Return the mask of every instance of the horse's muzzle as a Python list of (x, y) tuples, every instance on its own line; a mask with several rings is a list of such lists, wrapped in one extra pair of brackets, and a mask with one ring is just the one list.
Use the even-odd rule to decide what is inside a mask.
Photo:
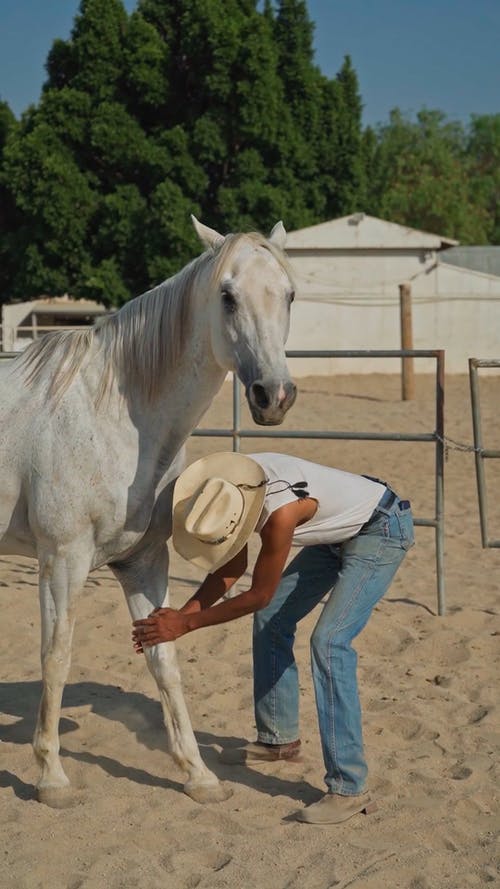
[(253, 382), (247, 389), (246, 393), (248, 402), (254, 422), (260, 425), (277, 425), (281, 424), (286, 413), (295, 401), (297, 394), (297, 386), (291, 381), (273, 381), (260, 379)]

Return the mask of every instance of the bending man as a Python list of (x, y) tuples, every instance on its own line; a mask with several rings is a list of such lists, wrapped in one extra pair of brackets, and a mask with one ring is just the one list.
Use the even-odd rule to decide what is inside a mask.
[[(319, 801), (296, 813), (299, 820), (311, 823), (335, 823), (377, 807), (366, 788), (367, 775), (357, 682), (357, 657), (351, 643), (365, 626), (376, 603), (384, 595), (414, 538), (410, 502), (402, 499), (384, 482), (277, 453), (252, 454), (216, 453), (195, 462), (179, 476), (174, 490), (173, 545), (182, 556), (208, 572), (198, 591), (180, 610), (159, 608), (148, 618), (134, 622), (133, 637), (136, 650), (176, 639), (189, 632), (254, 613), (253, 647), (254, 701), (258, 740), (230, 753), (235, 763), (296, 759), (300, 756), (298, 673), (293, 650), (297, 622), (325, 599), (311, 638), (311, 661), (327, 791)], [(219, 601), (247, 569), (247, 540), (254, 530), (261, 535), (261, 547), (253, 570), (251, 587), (234, 597)], [(286, 565), (292, 546), (302, 547), (296, 556)]]

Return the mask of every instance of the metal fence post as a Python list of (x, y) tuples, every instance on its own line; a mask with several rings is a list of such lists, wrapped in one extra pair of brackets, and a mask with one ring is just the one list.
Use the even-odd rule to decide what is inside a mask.
[(487, 548), (500, 548), (500, 540), (489, 539), (488, 524), (487, 488), (484, 462), (485, 458), (500, 458), (500, 450), (487, 449), (483, 448), (478, 368), (482, 367), (491, 368), (500, 368), (500, 360), (469, 358), (469, 374), (473, 427), (475, 463), (482, 547)]
[(233, 426), (232, 430), (233, 446), (233, 452), (239, 452), (241, 441), (240, 436), (241, 418), (240, 395), (240, 383), (237, 374), (233, 373)]
[(437, 581), (438, 615), (443, 616), (446, 610), (445, 601), (444, 552), (444, 390), (445, 376), (444, 361), (445, 355), (444, 350), (438, 350), (436, 354), (437, 361), (436, 376), (436, 454), (435, 461), (436, 467), (435, 490), (435, 507), (436, 521), (435, 536)]

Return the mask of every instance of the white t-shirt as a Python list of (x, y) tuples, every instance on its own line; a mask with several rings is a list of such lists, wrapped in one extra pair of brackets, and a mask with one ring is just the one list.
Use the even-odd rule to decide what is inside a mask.
[(272, 453), (255, 453), (248, 455), (261, 465), (269, 481), (263, 509), (255, 531), (260, 531), (272, 512), (284, 505), (297, 500), (297, 496), (286, 484), (294, 485), (298, 482), (306, 482), (305, 491), (318, 502), (317, 511), (311, 519), (295, 528), (291, 545), (302, 546), (342, 542), (355, 536), (363, 525), (371, 516), (386, 489), (383, 485), (361, 476), (287, 455)]

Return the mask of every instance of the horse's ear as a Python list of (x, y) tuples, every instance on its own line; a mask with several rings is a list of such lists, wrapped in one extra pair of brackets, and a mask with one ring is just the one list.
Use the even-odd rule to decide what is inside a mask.
[(223, 242), (224, 236), (213, 229), (201, 223), (195, 216), (191, 214), (191, 219), (196, 232), (202, 243), (206, 246), (215, 249)]
[(285, 246), (287, 234), (282, 221), (278, 221), (273, 228), (269, 236), (269, 241), (276, 245), (278, 247), (283, 250)]

